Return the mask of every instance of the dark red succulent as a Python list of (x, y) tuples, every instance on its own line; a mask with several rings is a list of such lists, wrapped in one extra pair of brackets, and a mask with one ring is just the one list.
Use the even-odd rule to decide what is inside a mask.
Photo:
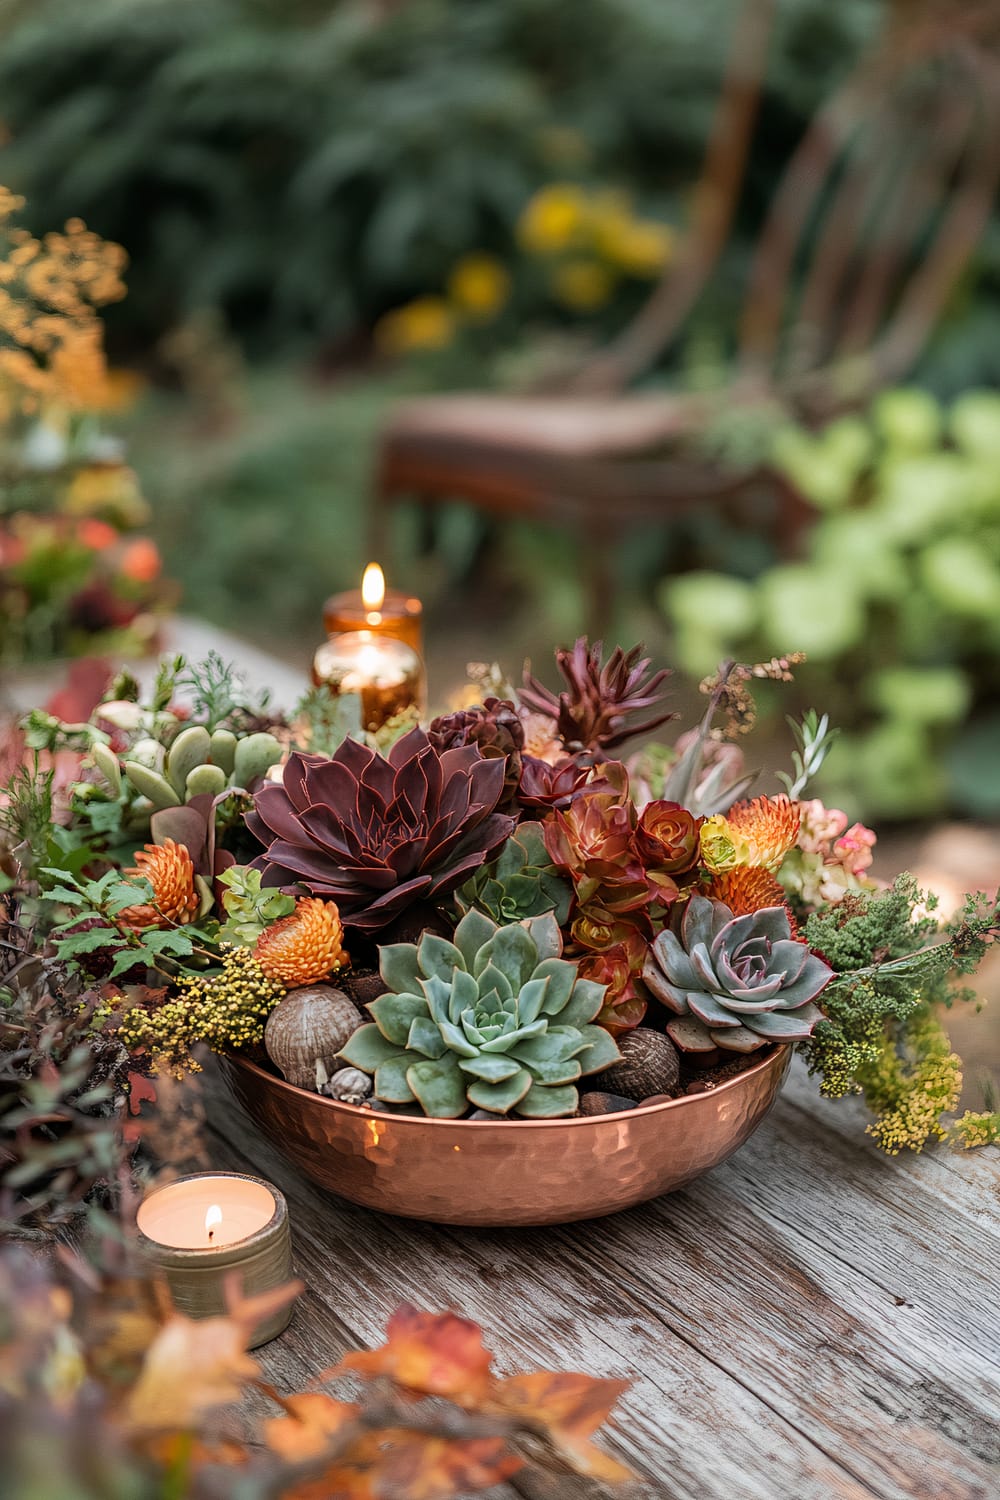
[(637, 852), (647, 868), (677, 874), (691, 870), (697, 862), (699, 855), (699, 834), (704, 818), (692, 814), (676, 802), (657, 800), (648, 803), (639, 818), (635, 839)]
[(565, 810), (554, 810), (544, 824), (546, 848), (554, 864), (572, 879), (579, 906), (594, 905), (617, 917), (656, 904), (671, 905), (678, 893), (677, 883), (666, 870), (646, 866), (636, 845), (637, 820), (635, 808), (629, 793), (627, 772), (619, 762), (608, 762), (593, 785), (584, 789)]
[(481, 705), (437, 717), (429, 725), (428, 736), (433, 746), (440, 752), (472, 744), (476, 744), (487, 759), (503, 759), (505, 763), (505, 777), (502, 804), (505, 808), (516, 800), (521, 773), (521, 755), (525, 740), (524, 728), (516, 705), (508, 700), (488, 696)]
[(522, 754), (520, 782), (517, 797), (521, 806), (535, 814), (555, 809), (564, 810), (589, 787), (597, 784), (597, 778), (593, 765), (581, 763), (572, 757), (565, 757), (553, 764), (527, 754)]
[(495, 810), (503, 790), (504, 760), (485, 758), (476, 744), (439, 752), (423, 731), (416, 728), (396, 742), (386, 758), (348, 738), (332, 757), (295, 753), (289, 758), (281, 783), (268, 783), (254, 795), (254, 809), (246, 816), (246, 826), (267, 850), (255, 863), (268, 885), (302, 885), (313, 895), (336, 901), (345, 927), (376, 934), (418, 900), (436, 900), (452, 891), (487, 859), (494, 856), (515, 827), (515, 819)]
[(650, 659), (641, 657), (641, 645), (626, 652), (616, 647), (606, 663), (602, 663), (603, 643), (580, 637), (571, 648), (556, 651), (556, 663), (567, 686), (558, 695), (551, 692), (525, 668), (524, 681), (518, 697), (525, 708), (554, 720), (556, 733), (570, 753), (602, 754), (637, 735), (660, 726), (675, 715), (661, 708), (663, 685), (670, 673), (665, 670), (650, 672)]

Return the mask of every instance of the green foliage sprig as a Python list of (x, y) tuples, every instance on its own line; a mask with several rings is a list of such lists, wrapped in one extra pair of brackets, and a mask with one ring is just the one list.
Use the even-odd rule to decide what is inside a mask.
[(177, 966), (169, 967), (169, 960), (213, 955), (197, 948), (195, 938), (210, 942), (209, 936), (190, 926), (134, 929), (115, 920), (128, 908), (152, 903), (153, 888), (145, 878), (125, 878), (114, 868), (95, 880), (89, 880), (63, 869), (46, 868), (40, 873), (52, 883), (42, 892), (43, 900), (74, 909), (71, 917), (50, 929), (57, 957), (84, 972), (89, 972), (99, 955), (99, 970), (110, 980), (141, 966), (172, 977)]
[(783, 772), (777, 773), (777, 778), (786, 788), (790, 799), (797, 800), (803, 795), (809, 783), (819, 772), (839, 732), (831, 728), (828, 714), (818, 715), (815, 709), (809, 709), (800, 722), (787, 715), (787, 721), (793, 733), (797, 746), (792, 755), (794, 778)]
[[(862, 1091), (877, 1117), (871, 1131), (890, 1152), (905, 1145), (918, 1150), (930, 1136), (944, 1136), (939, 1115), (955, 1106), (961, 1081), (958, 1065), (933, 1014), (934, 1006), (969, 997), (953, 978), (972, 972), (1000, 933), (1000, 898), (991, 901), (981, 894), (971, 895), (938, 944), (917, 946), (939, 929), (933, 916), (918, 916), (918, 909), (931, 910), (912, 876), (904, 873), (885, 893), (848, 895), (840, 905), (809, 917), (803, 936), (839, 974), (821, 997), (826, 1017), (804, 1048), (810, 1072), (821, 1074), (821, 1092), (831, 1097)], [(926, 1101), (937, 1101), (932, 1111)]]

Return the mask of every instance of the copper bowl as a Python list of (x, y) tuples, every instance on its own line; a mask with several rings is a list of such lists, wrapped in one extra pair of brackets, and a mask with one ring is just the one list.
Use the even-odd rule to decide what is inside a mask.
[(222, 1060), (232, 1091), (261, 1130), (313, 1181), (355, 1203), (384, 1212), (443, 1223), (498, 1227), (554, 1224), (609, 1215), (679, 1188), (728, 1158), (755, 1130), (777, 1099), (792, 1049), (778, 1045), (758, 1062), (709, 1091), (602, 1117), (515, 1122), (456, 1121), (372, 1112), (297, 1088), (236, 1054)]

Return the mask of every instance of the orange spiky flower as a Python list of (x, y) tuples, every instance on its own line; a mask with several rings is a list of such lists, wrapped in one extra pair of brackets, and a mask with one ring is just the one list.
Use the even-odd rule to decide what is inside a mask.
[(769, 907), (782, 906), (787, 911), (792, 937), (797, 935), (797, 924), (787, 901), (786, 893), (774, 875), (764, 867), (741, 866), (724, 873), (715, 874), (705, 892), (710, 898), (723, 902), (736, 916), (749, 915)]
[(153, 891), (152, 902), (127, 908), (119, 913), (118, 921), (135, 929), (175, 924), (187, 924), (194, 920), (200, 906), (200, 898), (195, 886), (193, 861), (186, 847), (168, 838), (161, 844), (149, 844), (135, 854), (136, 865), (123, 871), (126, 877), (143, 877), (151, 884)]
[(748, 863), (773, 871), (796, 842), (800, 824), (800, 810), (797, 803), (792, 803), (786, 795), (775, 797), (762, 796), (735, 804), (727, 815), (728, 825), (752, 845), (752, 858)]
[(267, 978), (290, 988), (323, 980), (349, 963), (349, 957), (342, 947), (343, 929), (336, 904), (316, 898), (298, 899), (295, 912), (271, 925), (257, 940), (254, 957)]

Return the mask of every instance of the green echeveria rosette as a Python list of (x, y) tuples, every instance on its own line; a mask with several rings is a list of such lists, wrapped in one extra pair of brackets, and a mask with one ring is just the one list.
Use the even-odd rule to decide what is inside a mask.
[(427, 932), (417, 945), (391, 945), (380, 949), (380, 970), (391, 991), (368, 1005), (374, 1021), (356, 1031), (341, 1054), (345, 1061), (375, 1076), (375, 1096), (386, 1103), (418, 1103), (428, 1116), (456, 1118), (472, 1108), (533, 1118), (573, 1115), (578, 1106), (577, 1079), (602, 1070), (621, 1058), (610, 1033), (592, 1023), (603, 1003), (605, 986), (578, 977), (576, 964), (562, 959), (562, 937), (552, 913), (501, 927), (476, 909), (462, 917), (452, 942)]
[(802, 942), (792, 938), (786, 909), (778, 906), (736, 917), (725, 903), (695, 894), (688, 901), (679, 924), (660, 933), (651, 946), (642, 976), (653, 995), (684, 1020), (686, 1042), (699, 1039), (727, 1050), (749, 1052), (769, 1042), (806, 1040), (823, 1014), (814, 1002), (833, 976), (833, 971)]
[(474, 875), (456, 894), (457, 903), (463, 912), (476, 906), (500, 924), (516, 922), (552, 912), (560, 928), (566, 924), (573, 898), (573, 884), (562, 876), (551, 861), (545, 845), (542, 824), (535, 822), (526, 822), (519, 825), (504, 845), (500, 855)]

